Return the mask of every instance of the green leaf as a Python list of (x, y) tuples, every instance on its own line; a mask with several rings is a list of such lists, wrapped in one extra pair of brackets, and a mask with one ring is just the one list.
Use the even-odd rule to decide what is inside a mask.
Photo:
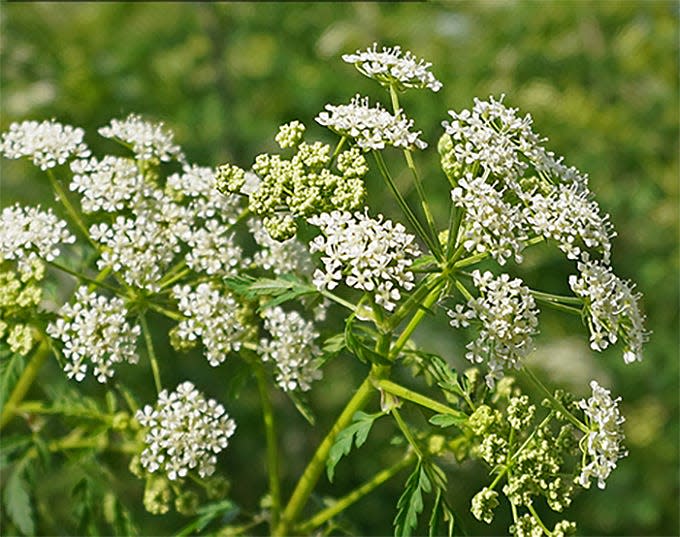
[(443, 496), (443, 489), (439, 488), (437, 491), (435, 501), (431, 513), (428, 525), (428, 536), (431, 537), (442, 535), (441, 521), (442, 522), (446, 523), (446, 536), (451, 537), (454, 535), (455, 518)]
[(373, 363), (387, 366), (390, 362), (387, 358), (374, 350), (375, 342), (375, 334), (366, 328), (359, 325), (355, 325), (355, 316), (351, 314), (346, 323), (344, 334), (344, 342), (349, 351), (364, 363)]
[(221, 516), (221, 524), (227, 524), (235, 518), (239, 514), (240, 510), (236, 504), (229, 500), (224, 500), (215, 503), (204, 505), (197, 510), (198, 516), (196, 520), (181, 529), (176, 533), (177, 537), (184, 537), (194, 533), (202, 532), (212, 521)]
[(467, 417), (460, 417), (449, 414), (436, 414), (429, 419), (429, 423), (439, 427), (444, 428), (452, 426), (458, 426), (463, 424), (467, 422)]
[(397, 503), (397, 514), (394, 521), (395, 533), (395, 537), (410, 537), (417, 526), (418, 520), (418, 515), (423, 511), (423, 492), (430, 492), (432, 487), (426, 472), (423, 462), (419, 461), (407, 481), (403, 492)]
[(361, 411), (359, 411), (354, 414), (352, 422), (349, 426), (339, 432), (332, 447), (330, 448), (326, 464), (327, 475), (330, 482), (334, 480), (334, 473), (335, 467), (341, 458), (349, 453), (354, 445), (358, 448), (364, 444), (367, 438), (374, 421), (379, 417), (383, 416), (384, 413), (367, 414)]
[(259, 309), (270, 308), (287, 301), (295, 299), (305, 295), (319, 293), (315, 287), (304, 282), (292, 275), (283, 275), (275, 279), (267, 278), (261, 278), (257, 279), (249, 276), (238, 276), (226, 278), (224, 282), (231, 290), (249, 299), (254, 300), (264, 297), (270, 297), (270, 299), (261, 304)]
[(23, 465), (19, 464), (11, 474), (6, 483), (3, 499), (9, 517), (16, 526), (19, 531), (25, 535), (33, 535), (35, 531), (33, 519), (33, 512), (30, 499), (28, 492), (28, 486), (22, 474), (23, 470)]

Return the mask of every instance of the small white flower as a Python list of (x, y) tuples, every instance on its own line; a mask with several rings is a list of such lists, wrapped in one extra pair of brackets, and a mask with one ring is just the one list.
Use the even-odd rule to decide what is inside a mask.
[(130, 147), (138, 159), (143, 160), (159, 159), (161, 161), (169, 161), (174, 158), (183, 162), (184, 157), (179, 146), (174, 143), (174, 134), (164, 128), (163, 123), (152, 123), (142, 120), (140, 116), (131, 113), (126, 119), (122, 120), (113, 119), (108, 126), (102, 127), (98, 131), (102, 137), (116, 139)]
[(187, 476), (189, 471), (197, 468), (200, 478), (214, 474), (217, 454), (227, 447), (229, 438), (235, 433), (236, 423), (214, 399), (207, 399), (188, 381), (179, 385), (175, 391), (169, 394), (166, 389), (160, 393), (155, 407), (147, 405), (134, 416), (146, 430), (145, 442), (147, 447), (143, 450), (140, 457), (142, 466), (152, 473), (160, 470), (166, 473), (170, 481)]
[(616, 468), (617, 460), (628, 455), (622, 444), (624, 437), (622, 430), (622, 423), (626, 420), (620, 413), (618, 405), (622, 398), (611, 399), (610, 391), (602, 387), (594, 379), (590, 384), (592, 391), (592, 395), (588, 400), (583, 399), (578, 402), (579, 408), (583, 410), (590, 430), (582, 442), (582, 449), (589, 462), (583, 466), (581, 473), (576, 482), (585, 488), (589, 488), (591, 478), (597, 479), (599, 489), (605, 489), (606, 481), (612, 470)]
[(634, 292), (634, 285), (619, 278), (613, 273), (611, 267), (599, 262), (589, 261), (586, 254), (583, 261), (578, 263), (579, 275), (569, 276), (569, 285), (576, 295), (583, 298), (588, 316), (588, 326), (591, 336), (591, 349), (598, 351), (604, 350), (611, 344), (615, 344), (620, 335), (624, 343), (624, 362), (629, 363), (642, 360), (642, 348), (648, 339), (649, 334), (644, 327), (645, 318), (641, 311), (638, 303), (641, 295)]
[(15, 203), (14, 207), (5, 207), (0, 215), (0, 263), (4, 260), (17, 260), (20, 272), (25, 273), (30, 273), (37, 257), (46, 261), (53, 261), (60, 253), (59, 244), (75, 243), (75, 237), (68, 231), (66, 222), (57, 218), (50, 209), (43, 211), (38, 207), (23, 207)]
[(98, 381), (103, 383), (113, 376), (115, 364), (122, 362), (137, 363), (136, 342), (141, 330), (138, 325), (131, 326), (126, 319), (128, 312), (122, 299), (116, 297), (109, 299), (103, 296), (88, 292), (87, 287), (80, 287), (76, 292), (74, 304), (64, 304), (58, 313), (59, 318), (47, 326), (47, 334), (63, 343), (62, 353), (69, 362), (64, 367), (68, 377), (81, 382), (87, 374), (88, 364), (92, 364), (94, 374)]
[(518, 279), (511, 279), (506, 273), (496, 277), (490, 272), (482, 273), (476, 269), (473, 273), (473, 281), (480, 293), (480, 297), (469, 301), (467, 310), (461, 305), (457, 305), (455, 310), (449, 310), (448, 314), (452, 319), (450, 324), (456, 328), (468, 326), (475, 318), (480, 326), (478, 337), (467, 345), (466, 358), (473, 363), (485, 363), (489, 369), (486, 379), (488, 386), (493, 387), (495, 381), (502, 378), (505, 370), (512, 368), (520, 369), (522, 360), (534, 349), (533, 337), (538, 331), (538, 310), (529, 289)]
[(12, 123), (8, 131), (2, 134), (0, 141), (0, 151), (6, 158), (15, 159), (26, 157), (32, 158), (34, 164), (44, 170), (52, 168), (65, 162), (72, 156), (83, 158), (90, 156), (90, 151), (83, 142), (84, 131), (80, 128), (76, 128), (51, 120), (39, 123), (35, 121), (25, 121), (21, 123)]
[(359, 50), (354, 54), (347, 54), (342, 57), (345, 62), (354, 64), (359, 71), (366, 76), (376, 80), (386, 87), (393, 83), (399, 88), (427, 88), (437, 93), (443, 84), (430, 72), (431, 63), (418, 59), (408, 50), (402, 57), (401, 47), (397, 46), (390, 48), (384, 47), (379, 53), (376, 42), (372, 47), (364, 51)]
[(255, 241), (260, 248), (253, 256), (253, 262), (265, 270), (271, 270), (277, 275), (293, 273), (306, 276), (312, 272), (312, 260), (308, 250), (303, 244), (294, 237), (283, 241), (278, 241), (271, 238), (264, 228), (261, 221), (257, 219), (249, 219), (248, 227)]
[(363, 98), (357, 94), (348, 105), (325, 105), (325, 111), (320, 113), (315, 119), (320, 124), (327, 127), (337, 134), (353, 138), (359, 147), (365, 150), (380, 150), (390, 146), (412, 149), (423, 149), (427, 148), (427, 143), (420, 139), (421, 131), (411, 132), (414, 121), (404, 117), (399, 110), (397, 115), (393, 115), (378, 104), (371, 108), (367, 97)]
[(310, 244), (310, 252), (321, 251), (325, 272), (318, 269), (314, 274), (313, 282), (320, 290), (333, 288), (344, 277), (346, 285), (374, 294), (377, 303), (383, 306), (387, 311), (392, 311), (401, 297), (399, 287), (407, 291), (413, 289), (415, 277), (410, 268), (414, 258), (421, 254), (412, 235), (408, 234), (401, 224), (394, 224), (389, 220), (384, 221), (381, 215), (376, 219), (371, 218), (366, 214), (334, 211), (310, 218), (309, 222), (321, 229), (323, 235), (316, 237)]
[(321, 378), (321, 372), (313, 361), (322, 353), (315, 342), (319, 334), (314, 330), (314, 324), (304, 320), (297, 311), (293, 311), (286, 313), (281, 307), (275, 307), (264, 311), (265, 328), (271, 335), (271, 339), (262, 338), (258, 348), (264, 362), (271, 361), (276, 365), (276, 381), (283, 391), (301, 390), (306, 391), (310, 389), (313, 381)]
[(223, 362), (230, 351), (239, 351), (246, 329), (241, 320), (241, 308), (235, 299), (230, 293), (220, 291), (213, 283), (202, 283), (194, 288), (187, 285), (173, 287), (173, 294), (178, 303), (178, 310), (188, 318), (181, 321), (175, 329), (174, 333), (180, 340), (192, 342), (200, 338), (203, 343), (208, 361), (214, 367)]

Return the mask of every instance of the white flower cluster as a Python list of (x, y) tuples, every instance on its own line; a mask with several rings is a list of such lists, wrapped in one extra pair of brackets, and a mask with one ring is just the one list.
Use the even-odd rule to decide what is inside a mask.
[(616, 466), (617, 460), (627, 455), (622, 443), (624, 439), (622, 424), (625, 420), (620, 413), (618, 405), (622, 398), (612, 399), (609, 391), (593, 380), (590, 384), (592, 391), (592, 395), (588, 400), (583, 399), (578, 402), (578, 406), (584, 411), (590, 431), (585, 438), (585, 455), (591, 459), (583, 468), (576, 482), (585, 488), (589, 488), (591, 478), (596, 478), (600, 489), (604, 489), (606, 485), (605, 481)]
[(15, 204), (14, 206), (4, 208), (0, 216), (0, 262), (7, 260), (17, 260), (19, 272), (32, 272), (31, 265), (38, 258), (48, 261), (53, 261), (60, 253), (59, 244), (75, 242), (75, 237), (68, 231), (66, 222), (57, 218), (50, 209), (43, 211), (39, 207), (25, 207)]
[(58, 313), (59, 318), (47, 326), (47, 334), (63, 343), (62, 352), (69, 361), (65, 367), (68, 378), (73, 378), (77, 381), (82, 381), (88, 370), (88, 360), (94, 367), (93, 372), (100, 384), (106, 382), (114, 375), (114, 365), (121, 362), (137, 363), (136, 341), (141, 331), (138, 325), (130, 326), (126, 319), (128, 312), (122, 299), (115, 297), (110, 299), (89, 291), (83, 286), (76, 291), (74, 304), (64, 304)]
[(489, 371), (486, 377), (487, 384), (492, 388), (496, 379), (502, 379), (504, 369), (521, 367), (521, 361), (534, 349), (532, 336), (538, 332), (538, 310), (528, 287), (524, 286), (520, 279), (511, 279), (506, 273), (496, 277), (489, 271), (482, 274), (478, 269), (472, 273), (474, 285), (481, 292), (479, 298), (469, 300), (467, 308), (459, 303), (454, 310), (449, 310), (448, 314), (451, 318), (451, 325), (456, 328), (469, 326), (474, 319), (481, 325), (477, 339), (467, 344), (466, 358), (473, 363), (486, 363)]
[(367, 214), (334, 211), (310, 218), (309, 222), (321, 229), (322, 235), (317, 236), (310, 244), (310, 252), (321, 252), (325, 270), (317, 269), (313, 276), (314, 285), (319, 289), (333, 289), (343, 279), (348, 286), (374, 294), (376, 303), (381, 305), (387, 310), (392, 311), (401, 297), (400, 287), (408, 291), (414, 287), (414, 275), (410, 268), (414, 258), (421, 254), (413, 235), (407, 233), (402, 224), (395, 224), (379, 215), (377, 219), (370, 218)]
[(423, 60), (418, 60), (409, 50), (402, 56), (401, 46), (397, 46), (390, 48), (384, 47), (379, 53), (376, 42), (372, 47), (364, 51), (359, 50), (354, 54), (347, 54), (342, 57), (345, 62), (353, 64), (363, 75), (376, 80), (386, 87), (394, 83), (398, 88), (427, 88), (437, 93), (443, 84), (433, 76), (430, 70), (432, 64)]
[(576, 295), (584, 299), (588, 318), (588, 325), (590, 333), (591, 349), (600, 351), (617, 342), (620, 335), (625, 345), (623, 357), (626, 363), (642, 360), (642, 347), (649, 337), (644, 327), (645, 316), (641, 313), (638, 303), (641, 296), (633, 291), (633, 285), (618, 278), (609, 266), (598, 262), (586, 260), (578, 263), (579, 275), (569, 276), (569, 285)]
[[(110, 266), (115, 272), (121, 272), (127, 283), (154, 292), (160, 289), (158, 282), (163, 275), (165, 270), (180, 250), (177, 230), (174, 225), (182, 222), (172, 219), (172, 213), (151, 208), (139, 211), (132, 217), (119, 216), (110, 224), (103, 223), (92, 225), (89, 230), (91, 238), (105, 247), (97, 264), (100, 270)], [(172, 208), (168, 200), (162, 197), (158, 200), (158, 208)]]
[(498, 185), (489, 184), (483, 177), (474, 177), (469, 173), (458, 182), (458, 186), (452, 190), (451, 194), (454, 205), (465, 209), (465, 218), (461, 230), (462, 244), (467, 251), (477, 253), (488, 252), (502, 265), (512, 256), (518, 264), (523, 260), (521, 253), (528, 238), (523, 225), (521, 207), (513, 205), (503, 199), (505, 188), (497, 189)]
[(497, 101), (491, 96), (487, 102), (475, 98), (472, 110), (464, 110), (459, 113), (448, 111), (454, 120), (441, 122), (446, 132), (451, 136), (454, 144), (453, 152), (457, 161), (468, 166), (477, 164), (497, 178), (505, 180), (509, 186), (515, 186), (517, 180), (523, 176), (529, 165), (533, 166), (539, 175), (552, 178), (557, 182), (561, 181), (587, 184), (587, 177), (582, 175), (574, 168), (568, 168), (551, 152), (546, 151), (542, 145), (546, 140), (532, 131), (532, 119), (529, 114), (519, 118), (517, 108), (509, 108), (503, 105), (503, 96)]
[(151, 473), (161, 470), (171, 481), (186, 477), (189, 471), (196, 468), (200, 477), (210, 476), (214, 473), (217, 460), (216, 455), (228, 446), (228, 439), (234, 434), (236, 427), (235, 421), (229, 417), (223, 406), (213, 399), (206, 399), (191, 382), (186, 381), (178, 386), (174, 392), (161, 391), (154, 407), (147, 405), (134, 416), (143, 428), (147, 429), (145, 439), (146, 448), (141, 452), (141, 465)]
[(609, 263), (611, 248), (611, 240), (615, 235), (607, 214), (601, 216), (598, 204), (591, 197), (591, 193), (576, 182), (570, 184), (561, 184), (555, 188), (546, 196), (536, 193), (527, 197), (527, 206), (524, 212), (528, 223), (536, 234), (557, 242), (559, 248), (566, 253), (569, 259), (577, 260), (585, 253), (579, 245), (581, 243), (588, 249), (593, 249), (602, 253), (604, 262)]
[(163, 123), (153, 123), (145, 121), (138, 115), (130, 114), (125, 120), (113, 119), (108, 126), (102, 127), (97, 131), (102, 137), (116, 139), (132, 149), (138, 159), (145, 161), (156, 159), (163, 161), (169, 161), (174, 158), (183, 162), (184, 157), (179, 146), (174, 143), (174, 135), (171, 131), (164, 129)]
[(327, 127), (337, 134), (353, 138), (359, 147), (365, 150), (380, 150), (388, 146), (393, 146), (408, 149), (425, 149), (428, 144), (419, 138), (421, 131), (412, 132), (413, 121), (401, 115), (401, 110), (394, 116), (378, 104), (371, 108), (367, 97), (363, 98), (357, 94), (348, 105), (340, 105), (336, 106), (327, 104), (324, 111), (315, 118), (318, 123)]
[(313, 381), (321, 378), (321, 371), (316, 367), (315, 360), (322, 353), (315, 342), (319, 334), (314, 330), (314, 323), (304, 320), (297, 311), (286, 312), (280, 307), (264, 310), (264, 327), (271, 335), (271, 339), (262, 338), (258, 349), (264, 362), (272, 361), (276, 367), (276, 381), (283, 391), (303, 390), (308, 392)]
[(35, 121), (25, 121), (21, 123), (12, 123), (7, 132), (3, 133), (0, 142), (0, 153), (11, 160), (29, 156), (35, 165), (43, 170), (47, 170), (63, 163), (72, 156), (83, 158), (90, 156), (90, 152), (83, 140), (84, 133), (82, 129), (62, 124), (51, 120), (39, 123)]
[(249, 219), (248, 227), (256, 243), (260, 248), (253, 256), (253, 263), (265, 270), (272, 270), (276, 275), (295, 273), (293, 274), (306, 275), (311, 274), (313, 266), (310, 253), (304, 245), (294, 237), (283, 241), (279, 241), (272, 239), (265, 229), (259, 219)]
[(194, 288), (188, 285), (177, 285), (172, 289), (179, 311), (187, 318), (181, 321), (174, 330), (174, 336), (185, 343), (190, 344), (200, 339), (205, 347), (205, 355), (211, 366), (216, 367), (224, 361), (230, 351), (239, 351), (246, 329), (241, 320), (242, 310), (233, 296), (227, 292), (223, 292), (212, 283), (202, 283)]
[(80, 159), (72, 161), (70, 165), (73, 176), (69, 188), (81, 195), (81, 206), (84, 213), (89, 214), (99, 211), (112, 212), (120, 211), (133, 204), (144, 188), (144, 176), (140, 172), (135, 162), (131, 159), (112, 156), (107, 156), (101, 160), (94, 157), (90, 159)]

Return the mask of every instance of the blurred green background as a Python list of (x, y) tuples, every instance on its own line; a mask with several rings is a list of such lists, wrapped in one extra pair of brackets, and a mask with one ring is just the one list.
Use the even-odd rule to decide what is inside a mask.
[[(679, 502), (678, 431), (679, 386), (678, 159), (678, 2), (514, 2), (384, 3), (201, 3), (5, 3), (0, 6), (0, 126), (4, 131), (13, 120), (52, 118), (86, 128), (91, 148), (100, 149), (96, 128), (133, 111), (170, 125), (191, 161), (208, 166), (230, 161), (247, 168), (256, 154), (272, 149), (277, 125), (295, 118), (308, 124), (310, 137), (333, 139), (312, 121), (326, 103), (345, 103), (357, 92), (389, 102), (378, 87), (340, 60), (340, 55), (377, 42), (382, 45), (399, 44), (432, 62), (434, 74), (445, 84), (440, 92), (405, 93), (402, 104), (434, 147), (449, 109), (470, 108), (473, 98), (506, 93), (506, 103), (534, 116), (536, 130), (550, 139), (549, 147), (591, 177), (591, 188), (617, 228), (612, 261), (618, 275), (638, 282), (652, 335), (644, 362), (624, 367), (619, 350), (593, 355), (578, 321), (546, 312), (535, 364), (583, 397), (590, 377), (601, 379), (623, 398), (629, 456), (621, 461), (604, 491), (591, 490), (581, 494), (566, 516), (578, 522), (581, 535), (677, 535)], [(329, 417), (311, 430), (283, 396), (276, 401), (283, 418), (282, 442), (287, 453), (285, 490), (290, 490), (290, 478), (303, 467), (349, 390), (358, 383), (364, 370), (341, 359), (334, 361), (312, 396), (313, 404)], [(264, 488), (262, 432), (253, 385), (248, 384), (229, 411), (238, 419), (239, 432), (220, 461), (235, 490), (255, 507)], [(60, 517), (80, 463), (67, 461), (61, 471), (46, 476), (45, 485), (31, 492), (43, 511), (42, 534), (63, 534), (72, 531)], [(355, 532), (368, 535), (388, 533), (404, 475), (399, 477), (347, 513)], [(219, 398), (230, 375), (228, 364), (214, 371), (199, 357), (174, 357), (158, 324), (158, 345), (168, 353), (164, 374), (173, 381), (190, 378), (211, 397)], [(388, 457), (381, 447), (391, 431), (378, 427), (365, 448), (339, 464), (335, 489), (323, 481), (322, 493), (340, 494), (369, 476)], [(480, 466), (449, 467), (452, 499), (469, 534), (496, 534), (508, 528), (506, 512), (490, 528), (465, 515), (471, 496), (487, 481)], [(25, 162), (2, 161), (2, 204), (50, 202), (48, 183)], [(142, 489), (119, 460), (111, 460), (117, 488), (145, 534), (160, 534), (177, 528), (184, 522), (175, 516), (153, 517), (140, 511)], [(574, 269), (558, 255), (529, 256), (521, 273), (533, 287), (566, 291), (566, 276)], [(448, 189), (433, 150), (419, 159), (428, 192), (438, 201), (434, 216), (445, 223)], [(463, 367), (457, 351), (460, 347), (443, 321), (417, 332), (422, 343)], [(392, 202), (380, 198), (381, 182), (369, 179), (372, 209), (397, 214)], [(124, 373), (144, 402), (153, 396), (148, 377), (132, 377), (130, 369)], [(54, 363), (40, 377), (43, 386), (64, 381)], [(97, 395), (99, 386), (82, 386)], [(408, 175), (398, 176), (406, 190)]]

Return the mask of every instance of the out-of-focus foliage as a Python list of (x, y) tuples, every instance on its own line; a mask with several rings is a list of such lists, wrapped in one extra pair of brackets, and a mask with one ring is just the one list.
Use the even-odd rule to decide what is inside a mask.
[[(0, 10), (1, 130), (14, 120), (51, 118), (93, 130), (132, 111), (169, 124), (192, 161), (214, 166), (228, 160), (246, 167), (257, 153), (272, 147), (277, 125), (295, 118), (309, 124), (326, 103), (346, 103), (357, 92), (376, 96), (376, 87), (340, 61), (340, 55), (372, 44), (399, 44), (430, 61), (444, 88), (437, 94), (404, 97), (402, 103), (430, 143), (435, 145), (448, 109), (470, 107), (473, 97), (506, 94), (506, 102), (534, 115), (536, 130), (550, 138), (549, 146), (591, 177), (591, 187), (618, 229), (613, 262), (621, 276), (638, 280), (653, 334), (643, 363), (626, 367), (615, 353), (593, 356), (585, 339), (562, 339), (564, 318), (547, 314), (542, 347), (535, 358), (537, 366), (566, 369), (585, 393), (588, 378), (602, 373), (598, 361), (609, 360), (610, 386), (623, 397), (630, 456), (620, 462), (604, 493), (584, 492), (570, 514), (585, 535), (669, 535), (678, 529), (678, 285), (678, 10), (677, 2), (474, 2), (419, 4), (168, 3), (4, 4)], [(91, 485), (88, 494), (102, 495), (101, 480), (112, 479), (121, 501), (133, 511), (143, 534), (160, 534), (183, 523), (142, 514), (140, 489), (121, 458), (109, 461), (114, 475), (83, 459), (67, 463), (60, 472), (42, 475), (40, 465), (29, 469), (44, 486), (30, 492), (42, 517), (38, 533), (61, 534), (70, 507), (67, 493), (83, 478)], [(264, 447), (252, 444), (261, 423), (253, 398), (246, 391), (241, 397), (239, 438), (224, 465), (234, 487), (252, 491), (253, 502), (264, 485), (251, 479), (248, 467), (259, 462)], [(291, 477), (304, 465), (328, 423), (312, 430), (280, 399), (278, 404)], [(2, 162), (2, 203), (49, 201), (49, 187), (26, 162)], [(351, 525), (366, 535), (389, 526), (404, 475), (349, 511)], [(464, 514), (483, 476), (479, 468), (452, 470), (452, 503)], [(354, 381), (343, 363), (328, 371), (325, 388), (314, 394), (315, 404), (330, 409)], [(569, 267), (556, 263), (534, 264), (532, 286), (549, 288), (565, 287)], [(442, 223), (448, 188), (442, 173), (433, 167), (422, 170), (427, 189), (443, 200), (436, 215)], [(217, 396), (228, 382), (207, 369), (197, 373), (189, 362), (182, 367), (200, 376), (207, 392)], [(437, 349), (451, 348), (450, 335), (445, 326), (419, 335)], [(334, 485), (345, 488), (368, 477), (361, 465)], [(56, 367), (44, 370), (42, 380), (58, 385), (63, 377)], [(488, 528), (463, 515), (469, 533), (489, 532)], [(378, 210), (381, 201), (372, 195), (371, 201)], [(312, 129), (316, 136), (326, 136), (321, 128)]]

